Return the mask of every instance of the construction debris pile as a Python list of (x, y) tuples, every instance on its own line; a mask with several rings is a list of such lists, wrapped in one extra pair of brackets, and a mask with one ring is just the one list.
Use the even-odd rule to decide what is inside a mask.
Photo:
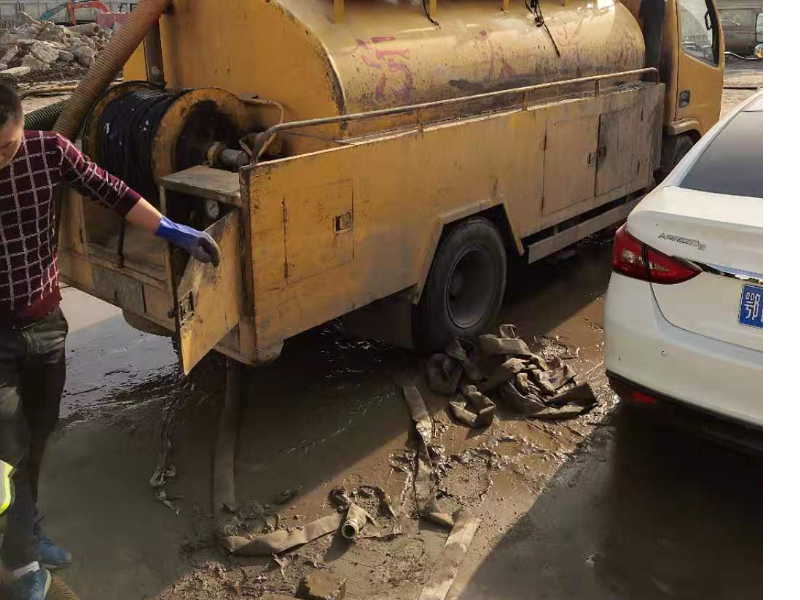
[(0, 38), (0, 77), (17, 79), (32, 74), (48, 74), (53, 79), (79, 75), (94, 63), (97, 53), (110, 41), (112, 30), (103, 28), (94, 23), (83, 24), (69, 27), (61, 26), (49, 21), (42, 22), (29, 18), (29, 22), (15, 29), (5, 33)]
[(593, 406), (596, 400), (589, 384), (577, 384), (575, 373), (559, 356), (548, 356), (532, 352), (527, 343), (519, 337), (515, 325), (501, 325), (499, 335), (481, 335), (476, 342), (459, 338), (451, 341), (444, 353), (434, 355), (428, 360), (427, 373), (429, 387), (435, 392), (448, 396), (460, 395), (449, 403), (454, 420), (470, 427), (476, 428), (488, 426), (495, 416), (496, 404), (486, 395), (491, 393), (517, 413), (536, 419), (562, 419), (575, 417)]

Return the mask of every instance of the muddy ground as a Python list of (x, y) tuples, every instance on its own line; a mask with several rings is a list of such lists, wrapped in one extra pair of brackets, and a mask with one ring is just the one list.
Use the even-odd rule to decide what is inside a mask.
[[(720, 472), (742, 477), (742, 487), (760, 490), (759, 462), (681, 438), (641, 436), (639, 425), (620, 420), (601, 363), (603, 297), (609, 274), (610, 243), (596, 240), (582, 243), (575, 254), (533, 266), (514, 266), (500, 322), (516, 322), (524, 339), (565, 356), (581, 377), (588, 379), (601, 402), (591, 413), (563, 423), (546, 423), (523, 419), (499, 405), (499, 417), (486, 430), (472, 430), (453, 422), (445, 407), (447, 399), (427, 390), (419, 356), (369, 342), (347, 339), (334, 323), (289, 341), (279, 362), (248, 372), (236, 464), (236, 480), (242, 527), (258, 530), (298, 526), (333, 512), (328, 493), (339, 486), (356, 493), (361, 485), (383, 487), (398, 508), (400, 536), (346, 542), (338, 535), (328, 535), (277, 558), (239, 559), (227, 555), (214, 543), (211, 507), (211, 458), (224, 386), (224, 370), (212, 358), (187, 380), (180, 376), (170, 341), (131, 330), (115, 308), (65, 288), (64, 308), (72, 327), (68, 347), (69, 372), (61, 423), (47, 454), (41, 500), (47, 533), (73, 551), (76, 563), (62, 575), (83, 600), (270, 598), (270, 592), (294, 596), (300, 578), (319, 569), (347, 579), (347, 598), (415, 599), (442, 552), (447, 531), (415, 518), (413, 489), (403, 494), (408, 475), (399, 466), (413, 443), (411, 421), (398, 384), (411, 376), (417, 383), (434, 418), (444, 502), (468, 508), (483, 520), (448, 598), (628, 598), (693, 597), (694, 590), (734, 592), (705, 596), (751, 598), (760, 584), (760, 503), (750, 494), (736, 494), (737, 484), (720, 488)], [(171, 459), (176, 475), (166, 487), (172, 508), (156, 500), (149, 484), (166, 433), (174, 444)], [(750, 62), (738, 68), (731, 58), (726, 108), (748, 96), (759, 75)], [(706, 571), (718, 582), (721, 564), (736, 575), (730, 588), (708, 587)], [(671, 460), (673, 439), (684, 449)], [(357, 496), (367, 507), (378, 508), (371, 498)], [(698, 557), (691, 569), (686, 557)]]

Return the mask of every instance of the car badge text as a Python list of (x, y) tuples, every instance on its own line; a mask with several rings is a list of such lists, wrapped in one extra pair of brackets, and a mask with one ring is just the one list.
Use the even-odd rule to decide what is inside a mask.
[(696, 248), (701, 251), (706, 250), (706, 245), (699, 240), (687, 238), (670, 234), (665, 233), (661, 233), (658, 237), (659, 239), (663, 239), (691, 246)]

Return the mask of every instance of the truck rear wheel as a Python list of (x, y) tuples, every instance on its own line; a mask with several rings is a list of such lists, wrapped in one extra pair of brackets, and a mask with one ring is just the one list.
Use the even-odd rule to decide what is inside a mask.
[(695, 143), (688, 134), (679, 134), (681, 135), (667, 136), (663, 141), (661, 165), (656, 174), (656, 182), (659, 183), (665, 179), (689, 151)]
[(420, 351), (429, 352), (443, 349), (453, 337), (469, 337), (486, 331), (492, 324), (500, 308), (505, 290), (507, 269), (505, 248), (499, 232), (491, 222), (484, 218), (472, 218), (456, 226), (448, 232), (440, 244), (433, 261), (420, 302), (415, 308), (412, 321), (415, 347)]

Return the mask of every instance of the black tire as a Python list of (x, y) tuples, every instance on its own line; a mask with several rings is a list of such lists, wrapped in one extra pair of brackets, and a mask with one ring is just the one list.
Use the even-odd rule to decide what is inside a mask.
[(470, 337), (486, 331), (493, 323), (501, 306), (505, 290), (507, 273), (507, 259), (503, 241), (496, 227), (485, 218), (471, 218), (448, 231), (438, 248), (429, 272), (420, 302), (414, 309), (412, 321), (415, 347), (421, 352), (433, 352), (443, 349), (453, 337)]
[(669, 136), (665, 138), (663, 144), (661, 165), (656, 174), (656, 182), (659, 183), (667, 177), (693, 146), (694, 142), (688, 134), (683, 134), (675, 136)]

